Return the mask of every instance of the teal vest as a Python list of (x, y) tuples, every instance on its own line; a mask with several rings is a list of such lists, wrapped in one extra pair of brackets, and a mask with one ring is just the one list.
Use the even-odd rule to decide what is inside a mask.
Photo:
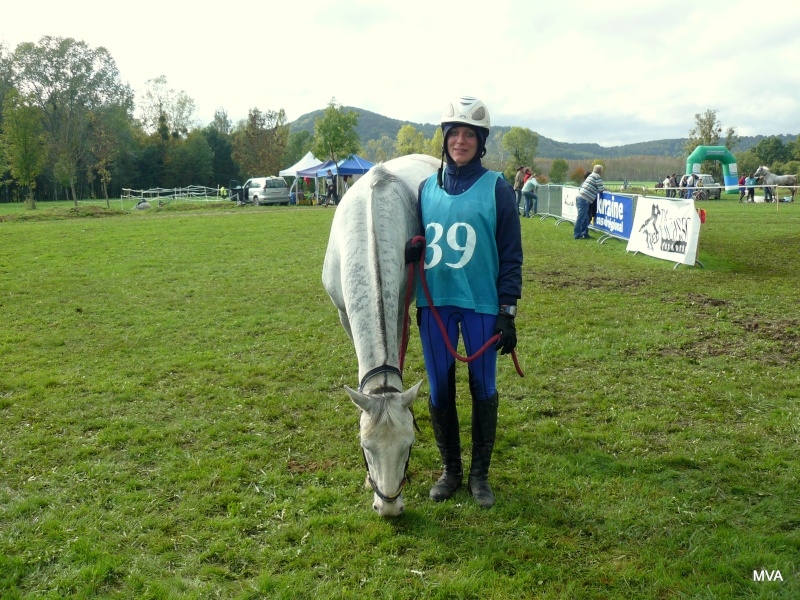
[[(496, 206), (495, 189), (500, 173), (489, 171), (480, 177), (471, 188), (462, 194), (451, 196), (438, 186), (435, 174), (426, 181), (421, 196), (421, 210), (426, 239), (425, 275), (434, 306), (453, 306), (475, 310), (480, 313), (498, 314), (499, 308), (497, 285), (499, 262), (495, 237), (496, 229)], [(429, 306), (420, 283), (417, 288), (417, 306)]]

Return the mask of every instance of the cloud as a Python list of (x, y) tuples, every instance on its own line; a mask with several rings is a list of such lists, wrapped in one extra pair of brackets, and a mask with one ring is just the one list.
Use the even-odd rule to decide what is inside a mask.
[[(5, 10), (5, 22), (15, 24), (2, 34), (12, 49), (22, 41), (36, 41), (44, 34), (78, 38), (93, 46), (105, 46), (115, 59), (123, 78), (140, 91), (148, 80), (164, 74), (171, 88), (184, 91), (196, 101), (198, 120), (209, 123), (216, 108), (224, 108), (233, 120), (243, 119), (250, 108), (286, 111), (289, 120), (326, 106), (331, 99), (398, 119), (424, 123), (437, 123), (443, 105), (453, 97), (469, 93), (487, 101), (495, 124), (525, 126), (559, 141), (613, 145), (687, 136), (696, 114), (714, 108), (724, 126), (734, 126), (742, 135), (800, 133), (800, 79), (799, 11), (777, 11), (777, 0), (761, 0), (757, 16), (751, 2), (699, 3), (686, 0), (615, 0), (600, 4), (583, 0), (533, 4), (519, 0), (497, 0), (489, 4), (464, 0), (458, 4), (413, 0), (403, 2), (310, 0), (306, 2), (272, 4), (234, 0), (212, 9), (143, 0), (128, 8), (123, 19), (110, 19), (108, 4), (94, 0), (74, 0), (69, 4), (47, 0), (30, 19), (30, 7), (18, 3)], [(766, 20), (759, 14), (782, 14), (781, 18)]]

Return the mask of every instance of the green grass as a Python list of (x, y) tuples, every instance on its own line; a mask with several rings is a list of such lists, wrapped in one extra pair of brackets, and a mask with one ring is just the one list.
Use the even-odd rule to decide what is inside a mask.
[[(235, 208), (228, 204), (87, 218), (102, 211), (8, 209), (0, 230), (0, 597), (5, 598), (738, 598), (800, 598), (800, 366), (800, 209), (795, 205), (743, 205), (725, 200), (708, 204), (698, 252), (704, 270), (626, 253), (623, 243), (574, 242), (569, 224), (524, 219), (524, 288), (518, 324), (522, 380), (505, 357), (499, 367), (500, 428), (491, 477), (498, 501), (491, 511), (479, 510), (463, 490), (451, 501), (435, 505), (426, 498), (440, 467), (422, 392), (416, 411), (421, 433), (412, 456), (404, 517), (383, 521), (373, 513), (358, 444), (357, 411), (341, 388), (358, 384), (355, 354), (319, 281), (333, 210), (316, 207)], [(405, 369), (408, 384), (426, 377), (415, 331)], [(458, 374), (463, 437), (469, 440), (466, 368)], [(753, 570), (781, 571), (783, 582), (753, 582)]]

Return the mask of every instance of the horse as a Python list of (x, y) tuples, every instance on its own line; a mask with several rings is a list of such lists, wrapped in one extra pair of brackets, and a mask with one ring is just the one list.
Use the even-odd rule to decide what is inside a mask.
[(373, 508), (381, 517), (396, 517), (404, 511), (403, 489), (416, 425), (411, 408), (422, 381), (404, 392), (400, 363), (401, 347), (405, 325), (405, 299), (407, 291), (413, 292), (415, 282), (409, 280), (405, 256), (405, 243), (422, 232), (418, 210), (418, 185), (436, 171), (440, 161), (426, 155), (408, 155), (375, 166), (349, 188), (336, 209), (322, 271), (323, 286), (337, 309), (341, 323), (354, 345), (358, 362), (359, 390), (344, 386), (348, 395), (360, 410), (360, 439), (367, 471), (367, 482), (374, 491)]
[(791, 197), (791, 202), (793, 202), (796, 191), (797, 181), (797, 176), (793, 175), (776, 175), (771, 173), (767, 167), (762, 165), (756, 171), (753, 176), (755, 179), (763, 178), (764, 186), (769, 186), (774, 188), (773, 195), (778, 202), (777, 193), (777, 186), (785, 186), (790, 189)]

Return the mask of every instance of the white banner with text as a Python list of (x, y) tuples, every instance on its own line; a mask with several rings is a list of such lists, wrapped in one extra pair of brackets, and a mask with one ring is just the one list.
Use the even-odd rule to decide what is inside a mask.
[(627, 247), (628, 252), (640, 252), (661, 259), (692, 266), (696, 263), (699, 234), (701, 222), (693, 200), (674, 200), (641, 196), (637, 200), (632, 231)]
[(562, 189), (562, 200), (561, 217), (574, 223), (577, 219), (577, 211), (576, 200), (579, 189), (574, 187), (564, 186)]

